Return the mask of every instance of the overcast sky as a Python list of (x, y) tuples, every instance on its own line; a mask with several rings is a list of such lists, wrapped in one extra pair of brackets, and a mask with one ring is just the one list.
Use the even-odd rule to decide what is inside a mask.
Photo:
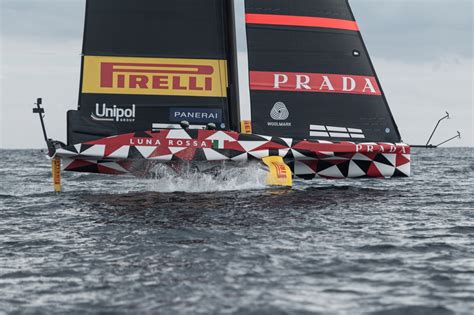
[[(436, 122), (447, 109), (453, 118), (443, 123), (434, 140), (439, 142), (455, 134), (457, 130), (462, 132), (464, 138), (451, 144), (455, 146), (473, 146), (473, 35), (473, 0), (350, 0), (351, 4), (403, 138), (406, 143), (417, 144), (425, 142)], [(61, 140), (66, 139), (66, 111), (77, 107), (80, 70), (80, 57), (84, 17), (84, 0), (0, 0), (1, 7), (0, 92), (0, 148), (43, 148), (44, 144), (38, 119), (32, 115), (31, 109), (36, 98), (43, 97), (47, 113), (47, 126), (50, 137)]]

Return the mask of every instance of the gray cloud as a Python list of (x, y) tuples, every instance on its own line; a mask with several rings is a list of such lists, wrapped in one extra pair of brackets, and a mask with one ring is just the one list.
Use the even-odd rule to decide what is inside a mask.
[[(472, 54), (473, 0), (349, 0), (355, 15), (361, 27), (371, 53), (389, 58), (418, 62), (422, 60), (441, 58), (447, 55), (452, 55), (471, 58)], [(2, 36), (25, 37), (39, 37), (45, 40), (56, 40), (78, 38), (82, 36), (85, 0), (0, 0), (1, 10)]]
[(441, 59), (447, 56), (456, 56), (466, 58), (472, 58), (473, 28), (473, 0), (349, 0), (362, 31), (370, 52), (376, 56), (417, 63)]
[(69, 40), (74, 37), (81, 38), (82, 34), (84, 20), (85, 0), (0, 0), (1, 8), (1, 19), (2, 29), (1, 33), (2, 37), (31, 38), (40, 38), (47, 41)]

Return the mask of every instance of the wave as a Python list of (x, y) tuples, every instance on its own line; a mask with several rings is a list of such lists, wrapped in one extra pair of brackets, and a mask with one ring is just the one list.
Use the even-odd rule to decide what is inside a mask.
[(401, 306), (384, 310), (373, 312), (369, 314), (373, 315), (426, 315), (450, 315), (455, 313), (449, 309), (442, 306), (418, 305), (411, 306)]

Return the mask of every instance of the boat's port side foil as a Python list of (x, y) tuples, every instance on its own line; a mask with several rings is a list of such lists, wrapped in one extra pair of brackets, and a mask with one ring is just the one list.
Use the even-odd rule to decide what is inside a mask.
[(62, 158), (64, 170), (70, 171), (107, 174), (131, 174), (138, 175), (145, 174), (155, 163), (178, 163), (183, 161), (198, 162), (219, 162), (228, 161), (241, 162), (256, 160), (261, 161), (268, 157), (282, 157), (284, 162), (290, 167), (293, 176), (308, 179), (318, 176), (326, 178), (397, 177), (410, 177), (410, 148), (407, 144), (338, 142), (300, 140), (259, 135), (249, 135), (228, 131), (172, 129), (125, 134), (74, 145), (57, 150), (55, 157)]

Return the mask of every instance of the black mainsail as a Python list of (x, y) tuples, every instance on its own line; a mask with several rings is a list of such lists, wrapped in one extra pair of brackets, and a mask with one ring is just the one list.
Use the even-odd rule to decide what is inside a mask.
[(79, 110), (68, 112), (68, 144), (74, 144), (114, 135), (169, 126), (185, 120), (193, 124), (200, 125), (212, 122), (216, 124), (218, 129), (228, 129), (230, 122), (227, 61), (228, 55), (227, 7), (224, 0), (179, 0), (167, 1), (145, 0), (87, 0), (84, 37), (81, 87), (79, 99)]
[(400, 142), (400, 135), (349, 5), (347, 0), (246, 0), (246, 16), (253, 133), (307, 139), (316, 139), (332, 141), (379, 142)]

